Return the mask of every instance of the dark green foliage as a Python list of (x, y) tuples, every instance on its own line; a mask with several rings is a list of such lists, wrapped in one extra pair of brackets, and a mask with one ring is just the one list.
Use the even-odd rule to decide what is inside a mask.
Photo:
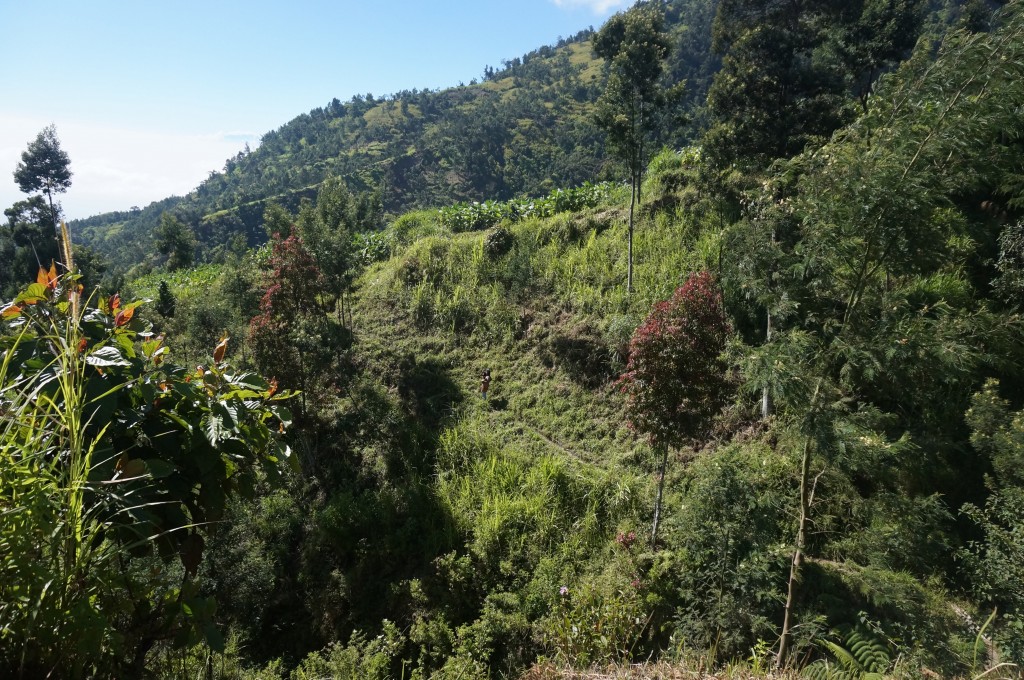
[(6, 252), (7, 257), (4, 261), (4, 267), (0, 268), (0, 291), (6, 298), (12, 298), (25, 280), (31, 280), (40, 266), (49, 267), (49, 263), (59, 261), (59, 247), (55, 235), (51, 212), (42, 196), (33, 196), (4, 210), (4, 214), (8, 220), (5, 228), (0, 228), (0, 245)]
[(643, 172), (649, 156), (648, 142), (659, 119), (659, 112), (667, 100), (659, 82), (671, 44), (664, 30), (664, 15), (661, 3), (637, 2), (629, 11), (614, 15), (593, 38), (594, 53), (605, 60), (608, 76), (605, 88), (595, 105), (595, 122), (606, 134), (610, 151), (621, 160), (628, 170), (631, 188), (627, 254), (627, 292), (633, 291), (633, 239), (635, 206), (639, 203)]
[(544, 624), (545, 646), (551, 650), (555, 659), (562, 664), (583, 667), (625, 663), (638, 656), (643, 647), (644, 634), (650, 619), (640, 583), (635, 580), (630, 583), (603, 584), (597, 585), (589, 583), (559, 592), (558, 600)]
[(297, 233), (314, 260), (322, 278), (319, 292), (325, 294), (328, 311), (334, 307), (350, 285), (355, 273), (355, 266), (352, 237), (355, 231), (366, 232), (376, 228), (379, 215), (372, 203), (367, 203), (365, 194), (357, 201), (341, 180), (330, 176), (320, 186), (315, 204), (307, 201), (302, 202), (296, 222)]
[(107, 293), (117, 292), (115, 290), (111, 290), (103, 285), (106, 281), (106, 273), (110, 268), (110, 263), (103, 254), (87, 246), (74, 244), (72, 248), (74, 265), (81, 276), (81, 283), (86, 291), (92, 292), (100, 290)]
[(680, 480), (677, 472), (672, 481), (678, 483), (678, 496), (671, 491), (666, 505), (675, 509), (666, 519), (664, 540), (669, 549), (653, 562), (649, 576), (655, 589), (662, 593), (668, 607), (661, 615), (670, 618), (677, 635), (697, 649), (711, 649), (723, 659), (745, 655), (759, 639), (775, 640), (782, 604), (781, 589), (788, 557), (784, 542), (790, 525), (792, 472), (787, 460), (763, 445), (731, 446), (693, 461)]
[(864, 109), (877, 77), (910, 51), (921, 27), (922, 3), (912, 0), (897, 3), (868, 1), (855, 3), (820, 0), (810, 3), (751, 0), (722, 0), (714, 24), (714, 49), (723, 55), (722, 67), (707, 96), (713, 124), (703, 142), (713, 166), (722, 173), (734, 169), (763, 171), (776, 159), (793, 156), (810, 144), (821, 142), (855, 114), (851, 104), (858, 99)]
[(369, 232), (356, 234), (353, 245), (355, 260), (362, 265), (369, 265), (391, 257), (393, 245), (391, 236), (382, 232)]
[(962, 510), (983, 532), (983, 538), (970, 544), (963, 556), (972, 573), (975, 590), (987, 606), (995, 607), (998, 615), (995, 632), (1011, 659), (1018, 664), (1024, 662), (1024, 647), (1022, 643), (1024, 628), (1024, 541), (1020, 531), (1020, 520), (1024, 509), (1024, 411), (1011, 411), (1007, 402), (999, 397), (997, 381), (991, 380), (974, 397), (966, 417), (972, 430), (971, 443), (992, 466), (993, 474), (986, 480), (992, 492), (983, 507), (969, 503)]
[[(666, 674), (763, 673), (771, 658), (839, 677), (894, 673), (973, 678), (1021, 654), (1019, 415), (1021, 320), (1015, 316), (1021, 195), (1020, 112), (1024, 101), (1019, 4), (991, 21), (991, 33), (943, 32), (948, 23), (983, 16), (951, 1), (924, 23), (932, 35), (905, 65), (895, 64), (918, 31), (915, 3), (791, 4), (688, 0), (639, 6), (666, 13), (668, 87), (681, 72), (708, 86), (707, 26), (719, 5), (735, 27), (725, 74), (781, 94), (726, 122), (763, 147), (723, 178), (709, 149), (664, 150), (649, 167), (639, 219), (635, 290), (623, 291), (626, 189), (609, 185), (552, 192), (596, 177), (604, 152), (588, 108), (606, 84), (586, 44), (572, 39), (489, 72), (482, 86), (333, 103), (270, 134), (257, 151), (241, 154), (173, 209), (222, 264), (149, 276), (136, 284), (145, 297), (174, 294), (175, 316), (159, 318), (184, 364), (208, 364), (207, 352), (228, 330), (243, 355), (305, 391), (306, 400), (289, 440), (302, 466), (283, 488), (229, 504), (204, 549), (211, 555), (183, 595), (200, 621), (214, 616), (230, 642), (210, 667), (224, 675), (452, 678), (518, 677), (542, 655), (566, 665), (700, 659)], [(608, 384), (638, 327), (659, 326), (665, 339), (651, 352), (678, 381), (639, 406)], [(685, 314), (639, 323), (695, 271), (714, 271), (723, 295), (704, 296), (715, 317), (693, 325)], [(652, 550), (636, 533), (647, 521), (660, 465), (666, 461), (664, 527)], [(654, 428), (657, 445), (699, 439), (700, 450), (654, 451), (625, 427), (623, 411)], [(194, 648), (178, 674), (198, 677), (207, 666), (207, 649)], [(405, 214), (384, 227), (383, 206), (452, 204)], [(10, 554), (31, 555), (41, 536), (12, 537)], [(265, 228), (278, 235), (273, 245), (245, 254)], [(478, 393), (484, 368), (494, 376), (487, 402)], [(653, 133), (677, 140), (692, 138), (692, 127)], [(686, 391), (704, 379), (712, 388), (692, 398)], [(153, 589), (175, 593), (175, 573)], [(160, 660), (179, 658), (167, 642)]]
[(159, 286), (158, 293), (158, 297), (154, 308), (159, 314), (167, 318), (173, 318), (175, 314), (176, 304), (176, 300), (166, 281), (161, 280)]
[[(985, 372), (1002, 363), (1002, 353), (1019, 342), (1019, 318), (995, 312), (980, 299), (962, 272), (965, 245), (974, 257), (963, 219), (953, 218), (958, 197), (979, 187), (992, 187), (1003, 163), (1014, 163), (1015, 151), (1005, 146), (1001, 130), (1017, 119), (1016, 102), (1021, 100), (1020, 15), (1018, 10), (993, 35), (949, 34), (933, 62), (920, 53), (880, 87), (877, 105), (829, 144), (779, 168), (773, 180), (764, 184), (751, 212), (752, 239), (761, 239), (759, 251), (747, 246), (743, 255), (757, 276), (742, 285), (765, 295), (776, 327), (769, 342), (750, 353), (746, 370), (757, 389), (767, 388), (779, 407), (780, 421), (792, 423), (802, 439), (801, 502), (793, 574), (798, 574), (803, 549), (817, 550), (806, 534), (817, 469), (839, 468), (866, 497), (895, 482), (901, 494), (932, 488), (946, 494), (952, 506), (982, 492), (978, 468), (959, 454), (966, 443), (962, 415), (969, 394)], [(922, 499), (910, 515), (885, 521), (907, 522), (907, 526), (888, 540), (906, 540), (928, 503)], [(895, 478), (876, 477), (891, 464)], [(946, 512), (927, 512), (932, 523)], [(925, 460), (931, 475), (926, 477), (919, 469)]]
[(891, 666), (890, 652), (884, 639), (876, 632), (861, 624), (854, 626), (846, 626), (836, 631), (836, 640), (826, 640), (825, 644), (834, 658), (834, 662), (819, 660), (808, 666), (804, 673), (813, 680), (862, 680), (881, 679)]
[(61, 149), (54, 125), (50, 125), (42, 130), (22, 154), (21, 159), (14, 172), (14, 178), (22, 192), (28, 194), (41, 191), (46, 197), (49, 205), (49, 222), (56, 231), (60, 212), (59, 205), (55, 206), (53, 200), (53, 194), (66, 192), (71, 183), (70, 159), (67, 153)]
[(1008, 303), (1012, 305), (1019, 305), (1024, 296), (1024, 221), (1015, 224), (1006, 226), (998, 239), (1000, 248), (996, 268), (999, 276), (993, 281), (993, 287), (996, 293)]
[(166, 266), (169, 271), (190, 267), (194, 262), (197, 243), (193, 230), (172, 213), (164, 213), (160, 219), (160, 223), (154, 233), (156, 250), (162, 255), (166, 257)]
[(484, 240), (484, 252), (490, 259), (496, 259), (509, 252), (514, 244), (514, 235), (506, 229), (499, 226), (488, 231)]

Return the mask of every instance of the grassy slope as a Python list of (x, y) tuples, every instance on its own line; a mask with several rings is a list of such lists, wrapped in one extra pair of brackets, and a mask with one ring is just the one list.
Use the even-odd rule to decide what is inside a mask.
[[(516, 239), (511, 251), (497, 258), (485, 254), (486, 233), (446, 234), (428, 211), (409, 217), (417, 222), (416, 238), (403, 234), (403, 221), (389, 229), (395, 243), (393, 257), (372, 267), (358, 280), (354, 309), (355, 355), (364, 373), (376, 376), (394, 392), (402, 393), (413, 362), (432, 381), (456, 386), (459, 398), (432, 400), (430, 386), (420, 388), (418, 403), (429, 420), (441, 420), (434, 490), (454, 521), (462, 549), (486, 591), (477, 619), (465, 622), (466, 630), (485, 629), (498, 640), (537, 634), (535, 620), (546, 616), (560, 584), (582, 589), (629, 572), (616, 566), (616, 532), (648, 533), (656, 469), (649, 447), (630, 433), (621, 416), (622, 399), (613, 382), (623, 366), (615, 351), (656, 301), (668, 296), (690, 271), (707, 266), (717, 250), (684, 214), (641, 220), (636, 247), (636, 293), (625, 295), (625, 194), (592, 210), (506, 226)], [(531, 619), (518, 626), (492, 621), (490, 612), (509, 597)], [(495, 651), (466, 644), (452, 650), (451, 658), (483, 659)], [(484, 367), (493, 373), (490, 403), (484, 403), (477, 392)]]
[[(582, 464), (607, 469), (645, 453), (620, 419), (621, 400), (611, 381), (622, 367), (614, 346), (626, 339), (654, 302), (670, 295), (690, 271), (712, 264), (716, 253), (712, 238), (688, 245), (697, 230), (684, 215), (640, 223), (636, 244), (636, 292), (628, 297), (624, 290), (626, 268), (624, 210), (619, 196), (611, 203), (577, 215), (565, 213), (546, 220), (532, 220), (508, 226), (516, 241), (512, 251), (494, 260), (484, 253), (485, 233), (449, 234), (433, 222), (431, 212), (421, 213), (420, 237), (405, 245), (398, 245), (391, 259), (373, 266), (357, 282), (355, 329), (357, 352), (373, 365), (387, 355), (413, 355), (420, 361), (436, 361), (443, 364), (472, 407), (454, 417), (457, 422), (484, 422), (494, 438), (533, 453), (563, 456)], [(485, 410), (475, 397), (483, 368), (493, 372), (491, 403)], [(421, 281), (402, 280), (408, 270), (416, 267)]]

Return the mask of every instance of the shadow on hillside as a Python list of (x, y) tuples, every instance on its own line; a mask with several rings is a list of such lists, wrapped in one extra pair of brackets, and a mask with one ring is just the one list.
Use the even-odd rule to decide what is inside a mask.
[(418, 359), (413, 354), (409, 354), (399, 363), (398, 389), (399, 395), (423, 428), (436, 435), (438, 431), (457, 406), (463, 402), (465, 397), (462, 389), (451, 377), (448, 369), (442, 362), (432, 358)]
[(587, 323), (578, 323), (572, 326), (556, 327), (538, 341), (538, 353), (543, 364), (548, 367), (559, 367), (573, 380), (582, 386), (591, 389), (596, 389), (614, 377), (614, 373), (611, 362), (612, 352), (598, 331)]
[[(268, 541), (271, 545), (291, 539), (291, 547), (283, 552), (280, 585), (272, 602), (263, 605), (267, 620), (250, 621), (250, 653), (263, 662), (279, 657), (296, 661), (336, 640), (349, 640), (354, 630), (371, 630), (386, 617), (404, 628), (412, 625), (421, 603), (406, 584), (434, 579), (436, 559), (460, 547), (455, 521), (433, 488), (432, 464), (439, 431), (464, 395), (441, 362), (415, 359), (410, 355), (382, 370), (357, 374), (347, 386), (345, 399), (318, 420), (307, 422), (300, 446), (306, 480), (295, 492), (298, 517), (293, 535), (275, 534)], [(234, 606), (236, 612), (248, 611), (244, 606)]]

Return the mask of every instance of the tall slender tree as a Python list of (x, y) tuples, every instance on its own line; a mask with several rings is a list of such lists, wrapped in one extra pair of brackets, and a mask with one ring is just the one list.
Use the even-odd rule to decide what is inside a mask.
[(66, 192), (71, 184), (70, 157), (62, 149), (53, 124), (42, 130), (22, 154), (22, 159), (14, 171), (14, 178), (22, 192), (29, 194), (41, 192), (46, 196), (49, 204), (51, 220), (59, 239), (58, 221), (59, 217), (59, 205), (54, 205), (53, 194)]
[(657, 113), (667, 99), (659, 83), (670, 48), (669, 38), (664, 29), (664, 17), (659, 2), (638, 2), (629, 11), (613, 16), (593, 38), (593, 51), (605, 60), (609, 73), (606, 89), (598, 100), (595, 121), (606, 133), (610, 149), (626, 164), (630, 175), (631, 195), (628, 229), (628, 258), (627, 291), (633, 290), (633, 239), (635, 210), (640, 201), (640, 187), (648, 153), (646, 142), (653, 132), (658, 119)]

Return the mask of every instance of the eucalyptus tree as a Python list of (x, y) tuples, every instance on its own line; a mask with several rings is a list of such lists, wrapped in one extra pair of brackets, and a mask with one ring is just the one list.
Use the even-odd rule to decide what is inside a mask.
[[(313, 258), (322, 280), (321, 292), (327, 296), (326, 305), (331, 310), (337, 309), (339, 300), (342, 304), (338, 312), (343, 315), (345, 294), (354, 279), (352, 234), (360, 225), (356, 222), (360, 202), (349, 190), (344, 180), (336, 176), (329, 176), (320, 185), (315, 203), (304, 200), (296, 220), (296, 233)], [(365, 219), (373, 219), (365, 214)]]
[(595, 121), (606, 133), (609, 149), (626, 164), (630, 176), (631, 194), (628, 229), (628, 258), (627, 291), (633, 290), (633, 239), (635, 210), (640, 201), (641, 182), (649, 153), (646, 143), (655, 129), (658, 119), (657, 113), (666, 102), (666, 93), (659, 83), (670, 48), (669, 36), (664, 30), (664, 16), (659, 2), (637, 2), (629, 11), (613, 16), (592, 39), (593, 51), (604, 59), (609, 70), (607, 85), (596, 104)]

